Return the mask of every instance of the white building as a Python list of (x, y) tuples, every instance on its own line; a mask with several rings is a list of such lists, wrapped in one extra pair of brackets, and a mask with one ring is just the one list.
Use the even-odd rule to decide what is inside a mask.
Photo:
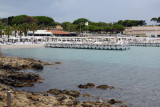
[(28, 34), (28, 36), (34, 36), (44, 37), (51, 36), (56, 36), (51, 32), (46, 31), (48, 30), (38, 30), (34, 32), (34, 35), (33, 35), (33, 31), (29, 31)]
[(150, 37), (160, 37), (160, 26), (134, 26), (132, 27), (126, 27), (126, 28), (123, 33), (127, 35), (135, 36)]

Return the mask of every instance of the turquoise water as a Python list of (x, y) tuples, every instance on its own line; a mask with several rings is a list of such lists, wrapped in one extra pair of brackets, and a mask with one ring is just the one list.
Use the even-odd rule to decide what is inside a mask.
[[(34, 91), (46, 91), (51, 88), (79, 90), (82, 93), (87, 93), (109, 99), (110, 98), (114, 98), (120, 100), (124, 100), (129, 106), (134, 107), (159, 107), (160, 103), (159, 98), (160, 100), (160, 48), (154, 47), (131, 47), (131, 50), (124, 51), (96, 50), (71, 49), (46, 48), (12, 49), (2, 49), (4, 55), (8, 56), (27, 57), (31, 57), (36, 59), (40, 59), (44, 61), (54, 62), (59, 61), (63, 63), (61, 65), (51, 66), (46, 66), (43, 71), (38, 72), (44, 79), (44, 83), (36, 83), (35, 87), (25, 88), (21, 88), (21, 90)], [(76, 87), (80, 84), (84, 84), (90, 82), (94, 83), (97, 85), (106, 84), (117, 88), (113, 90), (105, 90), (105, 91), (94, 89), (79, 89)], [(29, 69), (25, 71), (30, 71)]]

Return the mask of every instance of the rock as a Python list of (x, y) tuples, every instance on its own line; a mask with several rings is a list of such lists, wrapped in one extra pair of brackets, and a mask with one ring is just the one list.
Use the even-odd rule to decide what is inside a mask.
[(105, 103), (95, 102), (93, 102), (85, 101), (81, 103), (81, 106), (84, 107), (113, 107), (110, 105)]
[(5, 98), (3, 96), (0, 96), (0, 101), (1, 101)]
[(11, 70), (18, 70), (27, 69), (31, 69), (42, 70), (44, 65), (55, 65), (50, 63), (39, 61), (41, 60), (35, 60), (32, 58), (24, 58), (10, 57), (0, 57), (0, 69)]
[(60, 95), (62, 96), (58, 96), (57, 99), (58, 101), (62, 101), (68, 98), (64, 95)]
[(126, 105), (121, 105), (121, 107), (129, 107)]
[(50, 94), (57, 95), (62, 94), (62, 91), (57, 89), (50, 89), (50, 90), (46, 92), (49, 92)]
[(103, 85), (99, 85), (101, 86), (97, 86), (96, 88), (105, 90), (106, 89), (114, 89), (114, 87), (113, 86)]
[(55, 62), (55, 64), (63, 64), (60, 62)]
[(90, 97), (90, 95), (88, 94), (83, 94), (83, 97)]
[(5, 64), (7, 65), (3, 65), (2, 68), (3, 69), (8, 70), (9, 69), (13, 69), (11, 65), (9, 64)]
[(50, 91), (46, 91), (50, 93), (50, 94), (57, 95), (63, 95), (61, 94), (68, 95), (74, 97), (79, 97), (80, 96), (80, 92), (72, 90), (64, 90), (52, 89), (48, 90)]
[(111, 99), (107, 102), (110, 104), (122, 103), (122, 101), (116, 101), (115, 99)]
[(42, 70), (43, 69), (43, 65), (41, 64), (36, 63), (32, 65), (32, 68), (38, 70)]
[(62, 93), (73, 97), (79, 97), (80, 96), (80, 92), (71, 90), (63, 90)]
[(92, 88), (96, 86), (92, 83), (88, 83), (85, 85), (80, 84), (78, 87), (81, 88)]
[(25, 69), (29, 67), (27, 64), (24, 64), (20, 66), (22, 67), (20, 68)]
[(40, 74), (29, 73), (21, 72), (17, 72), (13, 71), (11, 72), (7, 72), (5, 75), (1, 76), (0, 77), (0, 82), (4, 84), (10, 85), (16, 87), (33, 86), (34, 86), (33, 82), (43, 81), (42, 80), (42, 78), (38, 75)]

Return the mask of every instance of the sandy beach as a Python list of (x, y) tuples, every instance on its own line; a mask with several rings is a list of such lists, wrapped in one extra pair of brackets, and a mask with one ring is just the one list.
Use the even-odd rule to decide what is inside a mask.
[(0, 45), (0, 46), (2, 49), (6, 49), (19, 48), (31, 48), (44, 47), (44, 44), (22, 44), (20, 45)]

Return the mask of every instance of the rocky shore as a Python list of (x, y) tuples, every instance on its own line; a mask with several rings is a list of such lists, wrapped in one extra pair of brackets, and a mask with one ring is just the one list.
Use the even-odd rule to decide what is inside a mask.
[[(0, 106), (2, 106), (6, 107), (7, 105), (7, 91), (11, 91), (12, 95), (11, 98), (12, 102), (12, 106), (15, 107), (115, 107), (114, 104), (118, 103), (122, 103), (121, 101), (117, 101), (113, 99), (109, 100), (108, 103), (102, 102), (96, 101), (98, 102), (83, 101), (85, 102), (79, 102), (77, 99), (77, 98), (82, 95), (77, 91), (69, 90), (64, 90), (52, 89), (46, 92), (42, 93), (38, 93), (24, 92), (18, 91), (13, 89), (8, 86), (0, 84)], [(126, 107), (128, 106), (122, 104), (119, 106), (116, 105), (116, 107)]]
[(39, 60), (36, 60), (32, 58), (25, 58), (11, 57), (0, 57), (0, 69), (3, 69), (8, 71), (11, 70), (13, 71), (14, 70), (18, 71), (16, 70), (29, 69), (42, 70), (44, 65), (54, 65), (51, 63), (43, 62)]
[[(35, 81), (36, 82), (43, 82), (43, 78), (41, 78), (39, 74), (19, 71), (19, 70), (28, 69), (38, 70), (42, 70), (44, 65), (50, 65), (61, 64), (60, 62), (50, 63), (44, 62), (30, 58), (26, 58), (8, 57), (0, 57), (0, 107), (2, 106), (3, 107), (7, 106), (7, 91), (11, 91), (12, 95), (11, 94), (12, 106), (15, 107), (65, 107), (114, 107), (115, 103), (117, 107), (128, 107), (122, 103), (124, 102), (122, 101), (117, 101), (113, 99), (108, 100), (108, 102), (98, 101), (93, 102), (87, 101), (81, 102), (77, 99), (80, 97), (89, 97), (92, 95), (86, 94), (82, 94), (78, 91), (71, 90), (67, 90), (51, 89), (46, 92), (36, 92), (38, 93), (19, 91), (11, 88), (10, 86), (17, 87), (29, 87), (34, 86)], [(108, 89), (114, 89), (114, 87), (113, 86), (103, 85), (97, 86), (92, 83), (88, 83), (84, 85), (81, 84), (77, 87), (87, 89), (87, 88)]]

